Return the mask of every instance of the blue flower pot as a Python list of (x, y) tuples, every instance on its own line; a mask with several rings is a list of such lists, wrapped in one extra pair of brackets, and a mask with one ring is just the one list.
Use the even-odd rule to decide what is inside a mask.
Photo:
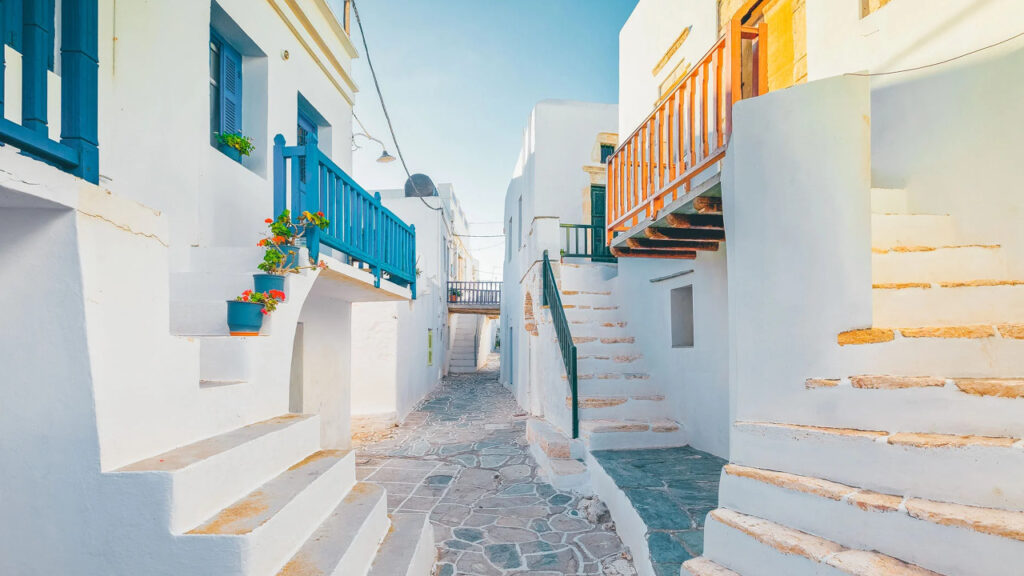
[(237, 149), (227, 145), (228, 144), (220, 143), (218, 145), (218, 149), (226, 155), (233, 160), (237, 162), (241, 162), (241, 152)]
[(269, 293), (270, 290), (278, 290), (284, 293), (285, 281), (285, 277), (280, 275), (260, 273), (260, 274), (253, 274), (254, 286), (254, 291), (256, 292)]
[(263, 323), (263, 304), (230, 300), (227, 303), (227, 320), (229, 331), (232, 336), (258, 336)]
[(299, 253), (300, 247), (293, 245), (277, 245), (275, 247), (285, 254), (285, 258), (280, 267), (287, 269), (293, 269), (299, 267)]

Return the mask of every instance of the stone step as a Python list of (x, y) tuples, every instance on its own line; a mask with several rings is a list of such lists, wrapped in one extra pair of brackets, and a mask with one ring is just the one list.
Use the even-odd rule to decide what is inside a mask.
[[(669, 408), (664, 401), (664, 396), (657, 394), (620, 394), (616, 395), (584, 395), (579, 397), (579, 413), (581, 420), (604, 420), (655, 419), (669, 416)], [(572, 396), (566, 396), (566, 407), (572, 409)]]
[(912, 214), (876, 214), (871, 215), (872, 246), (887, 249), (897, 247), (930, 246), (945, 246), (956, 245), (958, 241), (958, 233), (953, 217), (948, 215)]
[(635, 420), (622, 419), (624, 420), (586, 420), (580, 422), (580, 435), (590, 450), (606, 450), (652, 448), (662, 448), (682, 446), (686, 444), (686, 435), (679, 423), (671, 419)]
[(948, 377), (941, 375), (932, 376), (858, 375), (839, 378), (809, 378), (804, 383), (813, 399), (844, 408), (829, 420), (830, 426), (881, 429), (889, 427), (935, 433), (995, 436), (1024, 437), (1024, 401), (1024, 378), (984, 378)]
[(592, 307), (582, 308), (578, 308), (574, 307), (565, 309), (566, 318), (570, 323), (575, 322), (623, 322), (627, 320), (623, 311), (616, 306), (605, 306), (597, 308)]
[(1006, 564), (1007, 558), (1024, 556), (1024, 513), (969, 506), (876, 492), (812, 477), (734, 465), (725, 466), (720, 489), (720, 506), (777, 522), (801, 531), (818, 535), (854, 548), (874, 550), (944, 574), (984, 574), (988, 576), (1008, 576), (1019, 572), (1019, 566)]
[(215, 536), (224, 548), (229, 549), (237, 564), (248, 567), (250, 574), (270, 573), (282, 566), (355, 484), (355, 452), (331, 450), (316, 452), (288, 469), (188, 532), (186, 537), (192, 540), (205, 540)]
[(618, 275), (618, 263), (568, 262), (561, 263), (559, 287), (564, 290), (593, 290), (595, 286), (603, 287)]
[(577, 356), (577, 366), (580, 373), (611, 373), (620, 372), (643, 373), (643, 354), (638, 352), (634, 353), (582, 353), (578, 351)]
[(959, 246), (924, 246), (887, 249), (881, 248), (873, 249), (872, 257), (872, 280), (874, 284), (922, 283), (968, 281), (980, 279), (1008, 279), (1006, 265), (1001, 248), (997, 245), (961, 245)]
[(722, 566), (702, 556), (688, 560), (682, 564), (680, 576), (742, 576), (737, 573)]
[(534, 418), (527, 421), (527, 439), (530, 445), (530, 452), (547, 482), (559, 490), (572, 490), (586, 493), (590, 492), (589, 479), (589, 472), (585, 464), (577, 459), (583, 457), (585, 450), (581, 440), (572, 440), (545, 420)]
[(191, 529), (262, 484), (319, 449), (320, 435), (319, 417), (293, 414), (269, 419), (196, 442), (118, 469), (115, 474), (138, 475), (144, 483), (147, 478), (170, 486), (170, 531), (179, 534)]
[(278, 576), (343, 576), (367, 574), (377, 554), (380, 544), (388, 534), (390, 523), (386, 510), (386, 495), (384, 489), (374, 484), (360, 482), (356, 484), (320, 525), (284, 567), (278, 572)]
[(704, 555), (715, 562), (741, 574), (754, 575), (765, 574), (793, 576), (810, 576), (840, 574), (859, 576), (942, 576), (933, 572), (877, 552), (846, 547), (830, 540), (794, 529), (784, 525), (724, 508), (719, 508), (709, 514), (705, 529)]
[(922, 284), (889, 286), (883, 285), (873, 290), (873, 322), (875, 326), (939, 326), (985, 324), (1024, 323), (1024, 281), (992, 280), (967, 283)]
[(870, 193), (871, 195), (871, 210), (873, 214), (905, 214), (909, 212), (909, 197), (906, 189), (892, 188), (872, 188)]
[(436, 556), (433, 529), (426, 514), (398, 513), (391, 517), (391, 529), (379, 549), (376, 557), (367, 576), (430, 576)]
[[(227, 336), (229, 332), (226, 320), (226, 299), (222, 300), (194, 301), (171, 301), (169, 305), (170, 313), (170, 330), (172, 334), (187, 336)], [(261, 334), (268, 333), (266, 325)]]
[(531, 418), (527, 421), (526, 434), (527, 441), (532, 445), (537, 445), (544, 454), (553, 459), (578, 459), (584, 457), (584, 447), (581, 441), (571, 439), (548, 422), (540, 418)]
[(783, 470), (796, 474), (821, 478), (886, 494), (907, 494), (926, 499), (1008, 510), (1024, 510), (1024, 453), (1019, 438), (904, 432), (761, 422), (738, 421), (734, 426), (730, 441), (732, 461), (736, 464), (757, 468)]
[[(246, 272), (178, 272), (170, 274), (170, 298), (171, 302), (184, 301), (222, 301), (234, 298), (246, 290), (252, 290), (254, 286), (253, 274), (260, 272), (256, 269)], [(288, 277), (285, 279), (285, 292), (288, 293)]]

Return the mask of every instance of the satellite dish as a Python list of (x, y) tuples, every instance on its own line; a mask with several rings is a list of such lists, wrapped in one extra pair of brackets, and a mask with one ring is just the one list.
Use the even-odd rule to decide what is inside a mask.
[(429, 177), (423, 174), (417, 173), (407, 179), (404, 186), (405, 197), (427, 197), (439, 195), (435, 185)]

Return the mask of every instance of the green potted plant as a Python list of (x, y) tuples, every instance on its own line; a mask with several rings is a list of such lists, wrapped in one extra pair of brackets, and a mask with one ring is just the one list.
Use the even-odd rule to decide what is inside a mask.
[(242, 156), (249, 156), (255, 148), (251, 138), (236, 132), (236, 133), (217, 133), (218, 149), (237, 162), (240, 162)]
[(462, 291), (457, 288), (449, 288), (449, 302), (453, 303), (457, 302), (462, 295)]
[[(289, 210), (284, 210), (274, 219), (269, 218), (264, 221), (268, 227), (268, 235), (259, 241), (258, 245), (265, 248), (263, 261), (256, 267), (263, 273), (253, 275), (255, 292), (267, 292), (271, 290), (284, 291), (284, 276), (289, 273), (296, 273), (303, 268), (325, 268), (325, 264), (321, 262), (315, 266), (299, 266), (299, 247), (295, 240), (313, 231), (319, 232), (329, 227), (329, 220), (320, 212), (313, 214), (306, 211), (297, 222), (292, 222)], [(310, 247), (311, 254), (315, 251)]]
[(227, 322), (231, 336), (255, 336), (259, 335), (264, 316), (268, 315), (275, 310), (279, 302), (284, 298), (284, 294), (276, 289), (265, 293), (247, 290), (233, 300), (227, 301)]

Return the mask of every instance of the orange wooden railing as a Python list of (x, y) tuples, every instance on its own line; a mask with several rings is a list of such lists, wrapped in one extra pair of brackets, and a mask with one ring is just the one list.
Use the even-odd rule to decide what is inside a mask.
[[(766, 27), (763, 22), (757, 27), (743, 26), (737, 18), (732, 20), (726, 32), (668, 95), (662, 99), (650, 116), (624, 141), (607, 161), (607, 242), (611, 242), (615, 231), (628, 230), (646, 218), (652, 218), (665, 206), (690, 189), (691, 180), (723, 158), (732, 128), (732, 105), (744, 97), (743, 82), (745, 70), (750, 72), (748, 95), (755, 96), (767, 91), (766, 68), (767, 56)], [(748, 61), (744, 67), (743, 40), (751, 40)]]

